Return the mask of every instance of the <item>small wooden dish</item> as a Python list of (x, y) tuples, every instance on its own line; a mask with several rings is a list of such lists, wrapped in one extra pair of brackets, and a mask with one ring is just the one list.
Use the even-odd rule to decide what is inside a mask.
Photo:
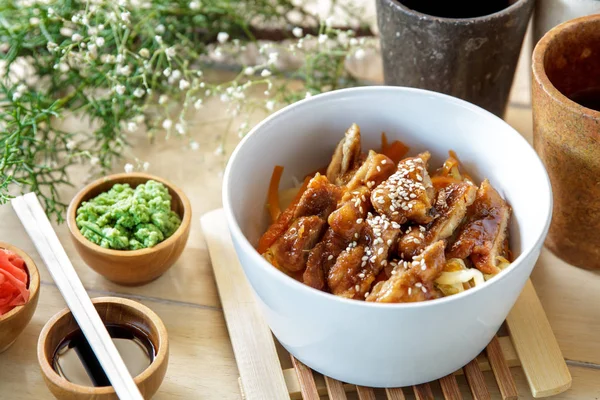
[[(140, 285), (155, 280), (170, 268), (180, 256), (185, 246), (189, 236), (191, 221), (191, 206), (188, 198), (182, 191), (170, 183), (158, 177), (142, 173), (123, 173), (108, 176), (97, 180), (84, 187), (72, 200), (67, 211), (67, 222), (72, 239), (79, 254), (90, 267), (106, 278), (116, 283), (124, 285)], [(76, 213), (81, 203), (109, 190), (117, 183), (123, 184), (127, 183), (133, 188), (148, 181), (153, 180), (161, 183), (166, 186), (172, 198), (171, 207), (182, 219), (181, 225), (173, 235), (151, 248), (136, 250), (120, 250), (106, 249), (86, 239), (81, 233), (76, 223)]]
[(22, 250), (5, 242), (0, 242), (0, 248), (12, 251), (20, 256), (24, 260), (29, 278), (28, 288), (30, 292), (30, 296), (29, 300), (26, 304), (13, 308), (12, 310), (0, 317), (0, 354), (8, 349), (14, 342), (30, 321), (34, 313), (37, 306), (39, 295), (40, 279), (38, 270), (33, 260)]
[[(144, 398), (149, 399), (156, 393), (164, 378), (168, 366), (169, 348), (167, 331), (162, 321), (154, 312), (144, 305), (128, 299), (109, 297), (91, 299), (102, 320), (106, 324), (131, 325), (145, 333), (152, 343), (156, 351), (156, 355), (151, 365), (134, 379)], [(52, 361), (54, 353), (64, 338), (79, 328), (69, 309), (67, 308), (54, 315), (43, 328), (39, 337), (37, 349), (38, 361), (46, 384), (54, 396), (60, 400), (119, 400), (112, 386), (100, 387), (90, 387), (75, 384), (58, 375), (52, 367)]]

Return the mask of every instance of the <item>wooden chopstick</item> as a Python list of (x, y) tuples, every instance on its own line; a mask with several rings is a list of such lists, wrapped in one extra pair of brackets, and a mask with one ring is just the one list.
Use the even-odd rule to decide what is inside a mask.
[(347, 398), (345, 390), (342, 382), (326, 376), (324, 378), (326, 383), (327, 391), (330, 400), (346, 400)]
[(405, 400), (405, 397), (403, 392), (401, 388), (386, 388), (385, 391), (386, 391), (387, 399), (390, 400)]
[(83, 285), (34, 193), (30, 193), (12, 199), (11, 204), (33, 242), (74, 317), (90, 345), (119, 398), (125, 400), (142, 400), (143, 398), (90, 299)]
[(492, 340), (487, 346), (486, 351), (491, 368), (493, 372), (501, 394), (503, 400), (516, 400), (518, 397), (518, 393), (516, 385), (505, 359), (504, 358), (500, 344), (496, 336)]
[(469, 386), (474, 400), (487, 400), (491, 399), (489, 392), (486, 385), (484, 376), (478, 364), (477, 359), (474, 359), (466, 365), (463, 369)]
[(357, 385), (356, 387), (359, 400), (376, 400), (375, 392), (374, 392), (373, 388), (368, 387), (360, 386)]
[(425, 384), (415, 385), (414, 384), (413, 389), (416, 399), (417, 400), (434, 400), (434, 398), (431, 387), (430, 387), (429, 383), (423, 383)]
[(446, 400), (462, 400), (462, 395), (459, 388), (458, 383), (454, 374), (451, 374), (441, 378), (438, 380), (440, 384), (444, 398)]
[(290, 355), (293, 365), (297, 375), (300, 387), (303, 400), (319, 400), (320, 398), (316, 385), (313, 374), (312, 370), (294, 357)]

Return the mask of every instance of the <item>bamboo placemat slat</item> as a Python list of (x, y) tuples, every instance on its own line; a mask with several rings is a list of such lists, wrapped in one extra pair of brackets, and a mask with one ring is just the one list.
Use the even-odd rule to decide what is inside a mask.
[(518, 394), (515, 381), (514, 380), (502, 353), (502, 349), (497, 338), (495, 336), (485, 349), (488, 357), (489, 362), (495, 377), (503, 400), (515, 400), (518, 398)]
[(439, 379), (439, 381), (445, 400), (462, 400), (462, 395), (455, 376), (452, 374), (446, 376)]
[(343, 383), (339, 381), (329, 377), (324, 377), (328, 395), (330, 400), (347, 400), (347, 398)]
[(359, 400), (376, 400), (375, 393), (373, 389), (368, 387), (360, 386), (357, 385), (356, 387)]
[(386, 389), (385, 389), (388, 400), (405, 400), (405, 397), (403, 392), (401, 388), (388, 388)]
[(434, 398), (432, 390), (428, 382), (423, 384), (413, 386), (413, 390), (416, 398), (416, 400), (434, 400)]
[(530, 280), (529, 279), (506, 320), (515, 349), (522, 364), (531, 390), (534, 397), (545, 397), (560, 393), (568, 389), (571, 385), (572, 379), (541, 303)]
[(290, 399), (289, 393), (281, 370), (281, 366), (270, 329), (264, 321), (255, 302), (247, 299), (254, 299), (251, 289), (240, 266), (229, 237), (229, 232), (225, 223), (222, 210), (217, 210), (203, 215), (201, 219), (202, 228), (207, 242), (224, 313), (236, 360), (240, 373), (245, 398), (249, 400), (276, 399)]
[(292, 363), (296, 372), (303, 400), (319, 400), (320, 397), (317, 389), (312, 370), (292, 356), (291, 357)]
[(490, 396), (489, 392), (487, 388), (484, 376), (476, 360), (471, 360), (463, 369), (472, 394), (474, 400), (489, 400)]

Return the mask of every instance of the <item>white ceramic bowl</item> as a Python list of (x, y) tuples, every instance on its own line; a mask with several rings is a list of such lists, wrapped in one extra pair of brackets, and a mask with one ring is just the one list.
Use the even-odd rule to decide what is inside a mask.
[[(394, 87), (367, 87), (336, 91), (312, 97), (287, 107), (261, 122), (240, 144), (231, 157), (224, 177), (223, 200), (229, 227), (239, 259), (272, 331), (285, 348), (298, 359), (317, 371), (345, 382), (371, 387), (397, 387), (418, 384), (440, 378), (462, 367), (480, 353), (495, 334), (519, 295), (537, 260), (551, 220), (552, 196), (548, 176), (538, 156), (522, 136), (502, 120), (478, 107), (453, 97), (418, 89)], [(400, 139), (411, 147), (410, 155), (428, 148), (433, 154), (431, 167), (440, 166), (450, 149), (455, 150), (468, 171), (480, 180), (486, 176), (514, 208), (510, 229), (511, 245), (516, 258), (511, 266), (481, 286), (453, 296), (426, 302), (407, 304), (380, 304), (344, 299), (311, 288), (288, 277), (265, 261), (253, 247), (269, 224), (265, 204), (269, 181), (274, 165), (285, 165), (281, 188), (291, 187), (293, 180), (327, 164), (335, 146), (353, 121), (361, 127), (364, 149), (380, 148), (380, 134), (384, 130), (390, 140)]]

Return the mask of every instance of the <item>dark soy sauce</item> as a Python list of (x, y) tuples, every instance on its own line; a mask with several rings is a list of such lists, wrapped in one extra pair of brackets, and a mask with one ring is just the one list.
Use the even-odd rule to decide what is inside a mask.
[(492, 14), (502, 10), (510, 6), (515, 1), (505, 0), (459, 0), (455, 1), (441, 0), (400, 0), (399, 2), (409, 8), (421, 13), (444, 18), (470, 18), (479, 17)]
[(584, 107), (600, 112), (600, 87), (595, 87), (582, 90), (571, 95), (569, 98), (573, 101), (579, 104)]
[[(53, 368), (58, 374), (74, 384), (99, 387), (111, 385), (82, 331), (78, 329), (67, 336), (60, 344), (54, 354), (52, 364)], [(129, 325), (106, 325), (107, 330), (132, 376), (135, 377), (145, 370), (153, 362), (155, 355), (155, 350), (152, 343), (146, 335), (137, 328)]]

